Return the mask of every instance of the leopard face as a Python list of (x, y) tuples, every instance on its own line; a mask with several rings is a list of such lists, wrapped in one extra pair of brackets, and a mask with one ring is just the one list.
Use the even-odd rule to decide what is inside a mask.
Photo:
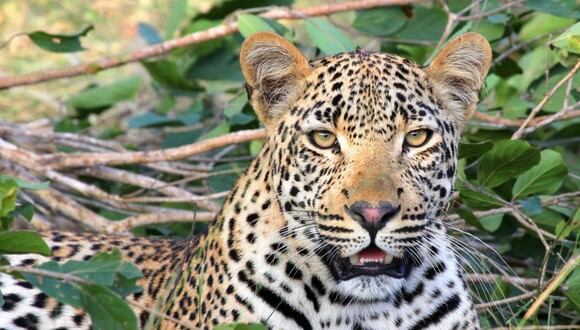
[(428, 239), (434, 220), (448, 203), (453, 190), (459, 134), (466, 119), (474, 108), (483, 79), (489, 66), (489, 46), (479, 35), (466, 35), (447, 46), (428, 68), (424, 68), (397, 56), (359, 51), (339, 55), (308, 63), (294, 46), (273, 35), (260, 34), (247, 41), (242, 51), (242, 66), (247, 79), (254, 107), (270, 132), (265, 153), (269, 153), (268, 169), (272, 174), (272, 185), (291, 235), (290, 241), (317, 252), (336, 281), (337, 290), (365, 297), (384, 297), (399, 289), (407, 275), (429, 245)]

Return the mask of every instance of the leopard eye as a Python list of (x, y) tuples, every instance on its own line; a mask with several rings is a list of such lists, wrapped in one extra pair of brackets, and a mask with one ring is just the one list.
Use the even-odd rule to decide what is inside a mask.
[(411, 147), (420, 147), (426, 144), (430, 139), (432, 135), (432, 131), (427, 129), (418, 129), (420, 130), (415, 130), (408, 133), (405, 137), (405, 144)]
[(328, 131), (314, 131), (309, 133), (308, 136), (311, 143), (318, 148), (323, 149), (327, 149), (332, 147), (337, 144), (337, 140), (335, 135)]

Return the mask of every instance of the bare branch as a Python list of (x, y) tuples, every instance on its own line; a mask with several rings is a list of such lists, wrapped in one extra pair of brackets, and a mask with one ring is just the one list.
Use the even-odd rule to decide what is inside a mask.
[(576, 255), (576, 256), (567, 261), (566, 263), (554, 277), (550, 282), (547, 287), (543, 290), (537, 299), (528, 310), (523, 317), (522, 324), (530, 318), (535, 315), (538, 310), (544, 302), (559, 286), (573, 270), (580, 266), (580, 255)]
[(570, 72), (556, 84), (553, 88), (549, 90), (541, 101), (533, 108), (528, 117), (524, 121), (518, 129), (512, 136), (511, 139), (513, 140), (521, 138), (525, 133), (525, 129), (528, 125), (534, 118), (536, 115), (550, 99), (562, 85), (572, 78), (576, 73), (580, 67), (580, 61), (578, 61)]
[[(77, 65), (66, 68), (36, 72), (24, 75), (0, 77), (0, 90), (18, 86), (29, 85), (56, 79), (67, 78), (88, 74), (94, 74), (100, 71), (151, 58), (166, 54), (175, 49), (190, 46), (232, 34), (238, 31), (237, 22), (228, 22), (203, 31), (196, 32), (180, 38), (169, 40), (165, 42), (147, 47), (127, 54), (104, 58), (94, 62)], [(368, 9), (376, 7), (401, 5), (410, 4), (417, 1), (411, 0), (362, 0), (331, 4), (321, 5), (308, 8), (291, 10), (283, 8), (276, 8), (268, 11), (260, 16), (275, 20), (284, 19), (300, 19), (305, 17), (324, 16), (341, 12)]]
[[(176, 148), (137, 152), (86, 153), (56, 154), (38, 157), (38, 163), (48, 168), (57, 169), (76, 167), (89, 167), (97, 165), (121, 165), (141, 163), (148, 163), (173, 160), (184, 159), (190, 156), (206, 152), (218, 148), (233, 144), (241, 143), (266, 137), (266, 133), (265, 129), (254, 129), (252, 130), (238, 131), (233, 133)], [(2, 156), (2, 149), (0, 145), (0, 156)]]
[(199, 221), (203, 222), (207, 222), (215, 219), (216, 215), (215, 213), (207, 212), (193, 212), (177, 210), (174, 210), (166, 212), (136, 215), (117, 222), (110, 222), (110, 224), (107, 228), (107, 231), (111, 233), (121, 233), (140, 226), (155, 224), (173, 223), (180, 222), (190, 223)]

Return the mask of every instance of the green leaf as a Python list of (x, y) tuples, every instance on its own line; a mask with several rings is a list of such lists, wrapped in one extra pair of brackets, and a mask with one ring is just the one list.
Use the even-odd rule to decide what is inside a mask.
[(486, 230), (490, 232), (494, 232), (499, 229), (502, 223), (503, 219), (503, 214), (497, 214), (495, 215), (494, 215), (483, 217), (479, 219), (480, 222), (482, 227)]
[(306, 30), (310, 38), (319, 49), (326, 55), (330, 55), (338, 53), (354, 51), (357, 46), (345, 34), (331, 23), (326, 20), (326, 19), (318, 17), (319, 18), (311, 18), (306, 20), (305, 23)]
[(50, 184), (48, 181), (40, 182), (31, 182), (23, 180), (16, 178), (14, 178), (14, 180), (20, 188), (24, 189), (33, 190), (39, 190), (46, 189), (48, 188)]
[(567, 51), (571, 53), (580, 54), (580, 21), (564, 32), (554, 40), (553, 40), (551, 44), (556, 47), (560, 48)]
[(561, 239), (565, 238), (573, 232), (580, 231), (580, 207), (574, 213), (571, 218), (569, 222), (562, 220), (556, 225), (555, 229), (555, 233), (557, 237)]
[(5, 177), (0, 179), (0, 217), (4, 217), (14, 210), (16, 203), (16, 198), (19, 188), (17, 183), (14, 179)]
[(137, 323), (137, 319), (133, 311), (122, 298), (112, 291), (107, 288), (100, 285), (93, 284), (89, 285), (83, 285), (78, 288), (81, 292), (80, 298), (81, 304), (90, 315), (93, 329), (98, 330), (120, 329), (121, 330), (134, 330), (138, 329)]
[(540, 155), (541, 155), (540, 162), (529, 170), (518, 176), (512, 190), (513, 199), (516, 199), (520, 197), (538, 194), (552, 194), (559, 188), (568, 172), (560, 153), (552, 150), (543, 150)]
[(257, 156), (258, 154), (261, 150), (263, 146), (264, 142), (261, 140), (254, 140), (250, 142), (250, 148), (249, 146), (250, 152), (250, 154), (253, 156)]
[(173, 0), (171, 4), (171, 9), (169, 18), (166, 21), (166, 25), (164, 35), (166, 39), (172, 39), (180, 25), (184, 20), (186, 16), (187, 12), (187, 6), (188, 0)]
[(34, 44), (43, 49), (52, 52), (61, 53), (76, 52), (84, 50), (86, 49), (81, 46), (80, 38), (85, 36), (93, 29), (92, 25), (85, 28), (79, 32), (71, 35), (57, 34), (51, 34), (41, 31), (37, 31), (27, 34), (28, 36)]
[(531, 215), (537, 215), (542, 213), (543, 209), (541, 201), (539, 197), (535, 196), (529, 198), (519, 201), (519, 202), (522, 206), (526, 214)]
[(238, 17), (238, 27), (240, 32), (245, 39), (252, 35), (258, 32), (271, 32), (276, 33), (276, 30), (268, 22), (268, 21), (261, 17), (255, 15), (249, 14), (239, 14)]
[(464, 203), (468, 206), (474, 209), (481, 209), (483, 210), (501, 207), (504, 205), (498, 199), (491, 197), (495, 195), (492, 191), (483, 187), (479, 187), (488, 194), (471, 190), (459, 181), (457, 184), (458, 191), (460, 192), (460, 196)]
[(138, 32), (141, 37), (146, 41), (148, 45), (152, 45), (162, 43), (163, 41), (156, 28), (152, 25), (147, 23), (141, 22), (139, 23), (138, 24)]
[(30, 204), (24, 204), (19, 206), (14, 209), (13, 213), (21, 215), (24, 218), (29, 221), (31, 221), (34, 214), (34, 207)]
[(481, 156), (493, 148), (493, 143), (489, 141), (481, 141), (483, 142), (471, 143), (460, 143), (459, 150), (459, 154), (458, 158), (460, 159), (473, 157), (477, 156)]
[(430, 8), (418, 7), (413, 8), (413, 16), (407, 23), (404, 28), (399, 31), (396, 36), (401, 39), (406, 39), (428, 41), (438, 41), (444, 31), (447, 20), (447, 16), (442, 9), (435, 7)]
[(226, 134), (230, 132), (230, 127), (228, 123), (224, 121), (202, 136), (199, 140), (204, 140), (206, 139), (218, 137)]
[(395, 7), (391, 7), (389, 8), (378, 8), (357, 12), (356, 17), (353, 23), (353, 27), (363, 32), (377, 36), (387, 36), (395, 33), (405, 26), (406, 22), (406, 17), (401, 8)]
[(151, 61), (145, 61), (141, 62), (155, 82), (162, 86), (171, 90), (195, 90), (196, 86), (192, 82), (185, 78), (184, 73), (180, 71), (176, 63), (170, 60), (164, 59), (163, 60)]
[(540, 161), (540, 152), (536, 149), (530, 146), (527, 142), (518, 140), (504, 140), (496, 142), (492, 149), (483, 156), (479, 165), (477, 173), (477, 179), (480, 184), (490, 188), (496, 187), (506, 182), (532, 167)]
[[(81, 307), (80, 299), (80, 295), (73, 284), (64, 282), (55, 278), (37, 275), (33, 275), (28, 273), (21, 273), (29, 282), (49, 296), (53, 297), (63, 303), (76, 307)], [(55, 261), (50, 261), (36, 267), (40, 269), (52, 272), (63, 273), (61, 270), (61, 266)]]
[(227, 118), (231, 118), (239, 114), (240, 114), (244, 107), (248, 102), (248, 100), (247, 93), (241, 93), (241, 94), (237, 96), (230, 100), (230, 101), (227, 105), (224, 110), (224, 114)]
[(487, 18), (491, 23), (499, 23), (504, 24), (508, 22), (509, 22), (510, 16), (505, 14), (499, 13), (501, 14), (498, 14), (492, 15)]
[(575, 19), (565, 18), (561, 17), (543, 13), (537, 13), (533, 15), (532, 19), (525, 23), (522, 27), (519, 34), (521, 39), (527, 42), (539, 37), (545, 35), (547, 39), (549, 34), (559, 31), (568, 27), (575, 23)]
[(580, 268), (576, 268), (572, 273), (565, 282), (563, 286), (564, 290), (564, 293), (568, 299), (575, 307), (578, 312), (580, 312)]
[(240, 125), (246, 125), (254, 121), (256, 121), (256, 117), (254, 115), (250, 114), (246, 114), (242, 112), (235, 115), (231, 118), (229, 118), (228, 122), (231, 126)]
[(502, 37), (505, 29), (505, 24), (501, 23), (493, 23), (487, 20), (481, 20), (474, 23), (474, 28), (470, 31), (482, 34), (485, 38), (491, 42), (498, 39)]
[(576, 0), (526, 0), (525, 4), (528, 8), (542, 12), (550, 13), (558, 16), (569, 17), (573, 18), (580, 19), (580, 9)]
[(78, 110), (108, 107), (119, 101), (129, 99), (135, 96), (141, 85), (141, 78), (137, 75), (118, 80), (110, 84), (87, 89), (82, 91), (68, 99), (67, 103), (74, 108)]
[[(551, 96), (546, 104), (542, 107), (542, 111), (545, 112), (555, 113), (561, 110), (563, 106), (565, 97), (568, 96), (568, 104), (574, 104), (580, 95), (576, 92), (580, 90), (580, 75), (576, 75), (573, 78), (572, 89), (572, 93), (566, 95), (566, 88), (560, 88)], [(534, 84), (531, 101), (535, 104), (539, 103), (545, 96), (548, 91), (552, 89), (566, 74), (564, 71), (560, 73), (552, 74), (546, 79), (541, 79), (540, 84)]]
[[(36, 268), (56, 273), (68, 274), (77, 278), (96, 284), (106, 286), (120, 294), (123, 295), (141, 290), (135, 285), (137, 278), (141, 276), (141, 272), (128, 262), (122, 260), (122, 256), (117, 249), (110, 253), (100, 253), (85, 261), (71, 260), (62, 264), (52, 261), (41, 264)], [(75, 282), (74, 280), (66, 281), (47, 276), (43, 276), (23, 273), (27, 280), (40, 289), (48, 295), (57, 299), (63, 303), (78, 307), (82, 306), (81, 297), (83, 293), (80, 287), (81, 283)]]
[(562, 221), (565, 217), (560, 213), (555, 211), (549, 208), (544, 208), (541, 213), (537, 214), (532, 214), (530, 216), (536, 224), (549, 228), (554, 229), (554, 231), (558, 223)]
[(456, 213), (469, 224), (480, 229), (484, 229), (481, 223), (477, 217), (469, 210), (466, 208), (462, 207), (460, 208), (455, 208), (455, 213)]
[(2, 231), (0, 234), (0, 254), (21, 254), (34, 253), (48, 256), (51, 254), (51, 250), (38, 233), (27, 231)]
[(514, 81), (514, 85), (517, 85), (518, 90), (523, 92), (528, 89), (532, 82), (541, 77), (545, 74), (545, 72), (557, 63), (556, 54), (546, 46), (541, 46), (535, 48), (521, 57), (518, 61), (518, 64), (523, 72), (519, 80)]
[(134, 116), (128, 119), (128, 127), (132, 129), (144, 128), (149, 127), (169, 125), (169, 124), (174, 125), (180, 123), (180, 121), (176, 119), (163, 116), (153, 112), (146, 112)]

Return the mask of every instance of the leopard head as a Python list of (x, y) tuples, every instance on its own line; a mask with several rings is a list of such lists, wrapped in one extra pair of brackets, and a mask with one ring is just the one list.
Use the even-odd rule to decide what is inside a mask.
[(241, 52), (241, 63), (253, 107), (269, 133), (260, 159), (271, 173), (270, 184), (290, 229), (294, 229), (298, 236), (295, 240), (312, 247), (327, 265), (338, 285), (349, 291), (365, 283), (365, 287), (384, 288), (402, 280), (413, 265), (412, 256), (422, 244), (436, 218), (449, 201), (453, 191), (460, 132), (475, 109), (479, 93), (491, 62), (491, 48), (483, 37), (474, 33), (463, 34), (448, 43), (427, 67), (422, 67), (398, 56), (357, 50), (309, 62), (295, 46), (275, 34), (259, 33), (245, 40)]

